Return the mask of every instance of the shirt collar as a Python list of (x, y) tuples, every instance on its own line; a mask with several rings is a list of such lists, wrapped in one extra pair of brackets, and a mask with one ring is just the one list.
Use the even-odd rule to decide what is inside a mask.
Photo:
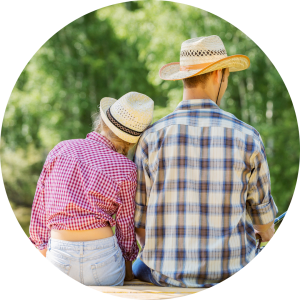
[(86, 138), (89, 139), (99, 142), (103, 144), (107, 147), (114, 151), (116, 151), (116, 149), (110, 140), (105, 137), (102, 135), (94, 131), (90, 133), (88, 133)]
[(186, 110), (205, 109), (220, 109), (218, 105), (210, 99), (192, 99), (190, 100), (184, 100), (179, 103), (175, 110), (175, 111), (182, 110)]

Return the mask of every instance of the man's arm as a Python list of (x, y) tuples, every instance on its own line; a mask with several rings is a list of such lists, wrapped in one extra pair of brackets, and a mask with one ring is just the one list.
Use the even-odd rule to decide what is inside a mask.
[(143, 228), (135, 228), (136, 236), (138, 242), (142, 248), (144, 247), (145, 243), (145, 229)]
[(152, 187), (153, 183), (150, 178), (150, 174), (148, 162), (148, 146), (146, 140), (142, 137), (139, 141), (137, 146), (135, 155), (134, 160), (137, 166), (137, 188), (135, 200), (136, 204), (135, 217), (135, 231), (137, 240), (141, 248), (140, 251), (142, 251), (145, 246), (145, 232), (147, 211), (148, 199), (150, 192), (150, 187)]
[(135, 199), (136, 206), (135, 209), (135, 230), (138, 242), (142, 248), (145, 244), (145, 231), (147, 210), (148, 198), (147, 192), (152, 185), (149, 174), (149, 170), (147, 154), (148, 153), (146, 141), (142, 138), (141, 138), (137, 146), (135, 155), (134, 157), (134, 161), (137, 167), (137, 187)]
[(251, 175), (249, 179), (247, 201), (249, 205), (248, 212), (252, 219), (255, 234), (260, 236), (263, 242), (269, 241), (275, 233), (274, 224), (274, 220), (278, 211), (275, 203), (271, 195), (271, 187), (269, 170), (265, 151), (263, 143), (260, 138), (260, 148), (252, 158), (251, 156), (250, 162), (253, 169)]

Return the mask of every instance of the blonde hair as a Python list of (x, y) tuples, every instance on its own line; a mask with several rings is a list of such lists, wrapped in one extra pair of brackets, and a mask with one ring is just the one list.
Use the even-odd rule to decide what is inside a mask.
[(126, 156), (127, 156), (129, 149), (133, 147), (136, 144), (127, 142), (121, 139), (116, 135), (111, 130), (106, 124), (101, 117), (100, 113), (98, 113), (94, 122), (93, 126), (93, 130), (100, 134), (104, 132), (105, 133), (105, 137), (111, 141), (115, 147), (118, 153), (122, 154)]

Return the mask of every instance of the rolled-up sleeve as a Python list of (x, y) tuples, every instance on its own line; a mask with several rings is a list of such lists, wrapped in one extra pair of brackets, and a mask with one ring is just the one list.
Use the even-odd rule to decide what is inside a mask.
[(44, 184), (46, 179), (47, 171), (44, 167), (38, 181), (36, 190), (32, 207), (30, 226), (29, 230), (30, 234), (30, 239), (33, 244), (40, 250), (47, 248), (48, 241), (50, 237), (50, 230), (47, 228), (46, 223), (45, 199), (44, 190)]
[(147, 200), (147, 186), (150, 179), (148, 173), (149, 171), (147, 158), (145, 154), (145, 142), (142, 140), (140, 140), (139, 144), (138, 144), (134, 158), (134, 161), (137, 166), (137, 187), (135, 199), (136, 205), (135, 216), (134, 221), (135, 219), (135, 227), (140, 228), (145, 228), (146, 223), (147, 205), (148, 201)]
[(260, 146), (259, 150), (254, 153), (250, 161), (252, 168), (251, 174), (248, 185), (248, 190), (247, 201), (249, 205), (248, 211), (252, 219), (253, 225), (263, 225), (272, 222), (275, 218), (278, 211), (277, 207), (275, 203), (271, 194), (271, 186), (269, 169), (268, 165), (264, 146), (262, 141), (260, 137)]
[(120, 191), (120, 197), (122, 204), (118, 211), (116, 215), (116, 235), (120, 249), (121, 249), (124, 259), (128, 261), (132, 261), (136, 259), (139, 250), (137, 245), (134, 224), (135, 200), (134, 202), (137, 182), (136, 184), (136, 169), (122, 184)]

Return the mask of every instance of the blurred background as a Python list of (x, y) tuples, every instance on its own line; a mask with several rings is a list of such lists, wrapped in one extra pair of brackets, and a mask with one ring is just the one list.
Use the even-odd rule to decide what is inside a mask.
[(271, 176), (272, 193), (279, 210), (279, 215), (287, 209), (292, 198), (297, 178), (299, 161), (299, 137), (297, 121), (292, 102), (283, 81), (272, 63), (254, 42), (231, 24), (208, 12), (187, 5), (160, 1), (139, 1), (122, 3), (104, 8), (81, 17), (62, 29), (48, 40), (33, 57), (22, 72), (14, 88), (6, 109), (1, 135), (1, 164), (6, 192), (16, 216), (24, 231), (28, 236), (31, 208), (37, 181), (47, 154), (59, 142), (66, 139), (83, 138), (92, 130), (92, 116), (97, 113), (100, 100), (104, 97), (113, 97), (117, 99), (129, 91), (136, 91), (146, 94), (155, 101), (155, 121), (173, 111), (182, 98), (182, 82), (161, 81), (157, 72), (164, 64), (179, 61), (180, 46), (184, 40), (199, 36), (218, 35), (224, 42), (228, 55), (245, 54), (251, 59), (251, 66), (248, 70), (230, 74), (228, 88), (223, 98), (221, 108), (233, 114), (259, 131), (265, 144)]

